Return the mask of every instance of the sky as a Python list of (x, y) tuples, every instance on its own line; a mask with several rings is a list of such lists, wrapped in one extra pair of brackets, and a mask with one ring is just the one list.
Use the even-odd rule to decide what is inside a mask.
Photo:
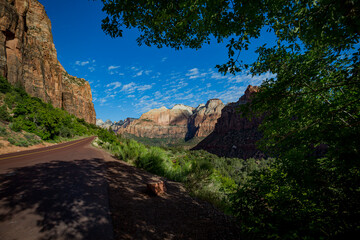
[[(102, 4), (100, 0), (38, 0), (44, 5), (46, 12), (52, 23), (53, 38), (59, 61), (68, 73), (74, 76), (85, 79), (90, 83), (94, 105), (97, 117), (104, 120), (118, 121), (130, 117), (140, 118), (141, 114), (155, 108), (165, 107), (171, 108), (176, 104), (183, 104), (194, 107), (206, 103), (209, 99), (220, 98), (224, 103), (235, 102), (241, 97), (249, 84), (258, 86), (265, 79), (272, 76), (269, 74), (252, 77), (243, 73), (235, 76), (230, 74), (224, 76), (217, 72), (216, 65), (226, 63), (227, 57), (226, 42), (219, 44), (215, 41), (199, 50), (187, 49), (176, 51), (170, 48), (162, 48), (143, 46), (138, 46), (136, 39), (140, 33), (135, 29), (125, 29), (122, 38), (113, 39), (101, 30), (101, 20), (107, 16), (102, 11)], [(256, 60), (255, 48), (266, 43), (274, 43), (276, 38), (264, 30), (260, 39), (255, 39), (247, 52), (241, 55), (241, 59), (247, 63)]]

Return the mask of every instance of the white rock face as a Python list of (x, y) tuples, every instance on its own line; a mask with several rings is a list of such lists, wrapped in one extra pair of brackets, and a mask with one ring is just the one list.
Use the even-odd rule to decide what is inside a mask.
[(96, 119), (96, 124), (97, 126), (101, 126), (104, 125), (104, 121), (101, 119)]
[(206, 104), (199, 104), (197, 108), (196, 108), (194, 112), (195, 112), (195, 113), (199, 111), (206, 106), (204, 105)]
[(194, 108), (189, 106), (187, 106), (183, 104), (177, 104), (171, 109), (176, 110), (176, 109), (180, 110), (184, 110), (189, 112), (189, 114), (193, 114)]

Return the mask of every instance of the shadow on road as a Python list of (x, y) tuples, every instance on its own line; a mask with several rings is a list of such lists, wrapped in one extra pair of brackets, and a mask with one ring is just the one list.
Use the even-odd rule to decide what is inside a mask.
[(160, 177), (128, 165), (120, 161), (115, 162), (107, 162), (109, 187), (110, 205), (114, 227), (114, 239), (230, 239), (239, 239), (237, 228), (232, 219), (219, 212), (210, 204), (190, 197), (181, 184), (169, 181), (166, 181), (167, 193), (162, 196), (153, 196), (148, 193), (146, 187), (146, 183)]
[(104, 174), (106, 171), (104, 163), (101, 159), (92, 159), (90, 160), (77, 160), (69, 162), (63, 161), (53, 161), (49, 163), (39, 164), (33, 166), (14, 169), (13, 173), (0, 175), (0, 238), (15, 234), (18, 239), (30, 239), (28, 228), (33, 230), (31, 234), (38, 234), (37, 238), (32, 235), (31, 239), (112, 239), (112, 224), (109, 215), (107, 184)]

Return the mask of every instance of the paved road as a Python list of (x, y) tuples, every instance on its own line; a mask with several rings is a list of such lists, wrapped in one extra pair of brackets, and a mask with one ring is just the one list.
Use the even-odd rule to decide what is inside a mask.
[(10, 154), (0, 155), (0, 240), (65, 239), (105, 239), (113, 239), (113, 232), (109, 209), (108, 184), (106, 180), (106, 167), (104, 163), (106, 157), (104, 153), (90, 145), (93, 137), (45, 148)]

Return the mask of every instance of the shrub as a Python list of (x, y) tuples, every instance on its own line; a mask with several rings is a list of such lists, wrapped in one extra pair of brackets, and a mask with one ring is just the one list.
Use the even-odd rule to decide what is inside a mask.
[(26, 147), (28, 147), (30, 145), (29, 142), (24, 139), (19, 139), (16, 143), (15, 141), (15, 146)]
[(0, 76), (0, 92), (2, 93), (6, 93), (10, 91), (12, 87), (11, 86), (8, 82), (4, 77)]
[(24, 136), (27, 141), (30, 144), (28, 145), (33, 145), (41, 143), (41, 141), (39, 137), (33, 134), (25, 133)]
[(21, 123), (19, 121), (15, 121), (11, 123), (10, 124), (9, 126), (12, 131), (19, 132), (22, 130)]
[(6, 136), (7, 134), (6, 128), (2, 127), (0, 127), (0, 136)]
[(10, 144), (15, 145), (16, 144), (16, 140), (12, 138), (9, 138), (7, 139)]
[(0, 105), (0, 119), (6, 121), (10, 121), (11, 119), (11, 117), (7, 109), (6, 105), (2, 105), (1, 107)]
[(144, 169), (155, 174), (162, 175), (162, 176), (166, 175), (166, 170), (167, 170), (166, 166), (166, 162), (169, 161), (165, 155), (165, 151), (157, 147), (151, 147), (145, 154), (141, 155), (135, 163), (137, 167), (143, 168)]
[(73, 135), (73, 130), (66, 126), (63, 126), (63, 124), (60, 128), (59, 132), (59, 136), (67, 138), (69, 138), (73, 137), (74, 133)]

